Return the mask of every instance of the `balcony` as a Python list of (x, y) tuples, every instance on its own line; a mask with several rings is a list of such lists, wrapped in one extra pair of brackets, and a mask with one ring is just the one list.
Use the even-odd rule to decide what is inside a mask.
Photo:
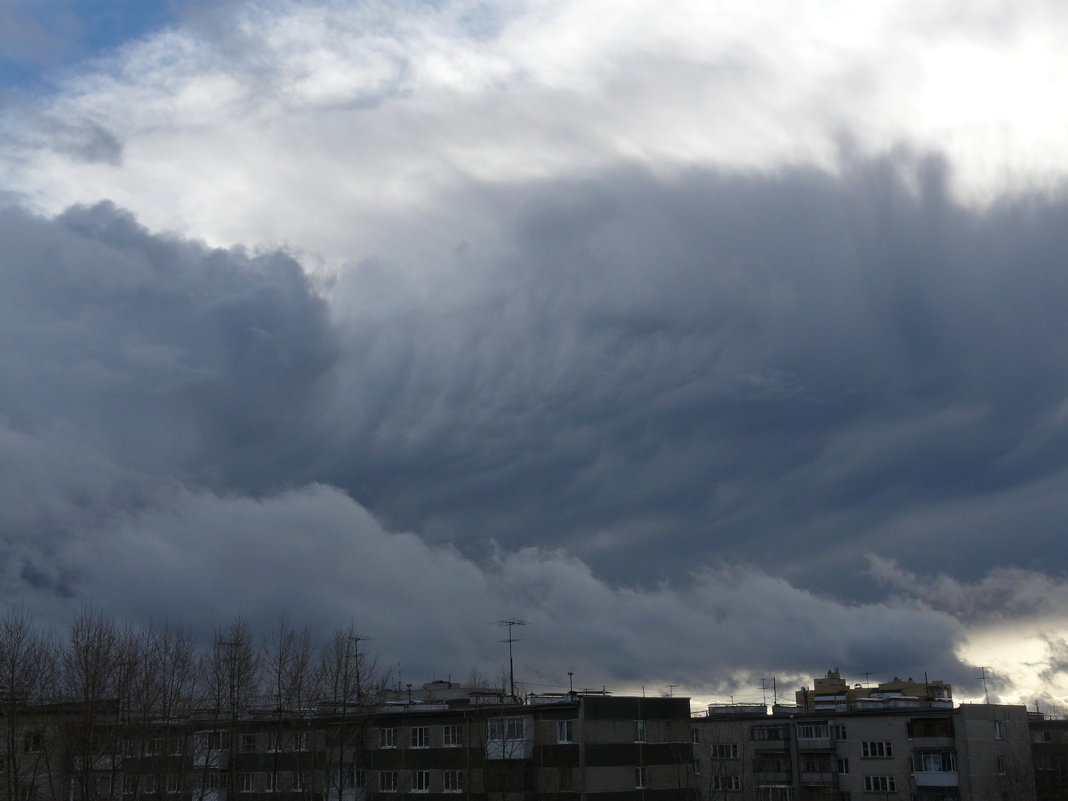
[(932, 771), (928, 772), (917, 772), (912, 774), (917, 787), (957, 787), (959, 784), (959, 773), (955, 771)]
[(830, 750), (832, 747), (832, 742), (829, 736), (825, 737), (799, 737), (797, 738), (798, 748), (801, 751), (815, 751)]

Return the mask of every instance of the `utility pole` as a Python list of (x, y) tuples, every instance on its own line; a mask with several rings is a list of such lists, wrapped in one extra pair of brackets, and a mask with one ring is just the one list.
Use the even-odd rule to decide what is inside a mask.
[(355, 634), (350, 637), (354, 650), (356, 690), (356, 699), (358, 704), (362, 696), (361, 677), (361, 673), (359, 659), (359, 642), (368, 640), (371, 638)]
[(512, 644), (517, 641), (512, 636), (512, 626), (525, 626), (526, 622), (522, 620), (516, 620), (508, 619), (498, 621), (498, 625), (508, 629), (508, 635), (507, 639), (500, 641), (508, 643), (509, 660), (510, 696), (515, 699), (514, 665)]

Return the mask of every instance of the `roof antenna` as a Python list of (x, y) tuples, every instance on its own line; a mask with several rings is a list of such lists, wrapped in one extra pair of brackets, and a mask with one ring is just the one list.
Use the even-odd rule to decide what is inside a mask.
[(980, 666), (981, 674), (980, 678), (983, 684), (986, 704), (990, 705), (990, 700), (988, 688), (987, 683), (987, 679), (986, 672), (987, 668)]

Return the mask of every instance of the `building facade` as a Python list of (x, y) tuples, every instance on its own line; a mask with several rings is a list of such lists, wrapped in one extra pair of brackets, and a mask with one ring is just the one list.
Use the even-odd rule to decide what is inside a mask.
[(770, 713), (764, 705), (710, 707), (706, 715), (695, 719), (695, 769), (700, 796), (711, 801), (919, 801), (1034, 801), (1035, 795), (1028, 716), (1023, 706), (966, 703), (952, 709), (899, 697), (876, 708), (867, 702), (858, 707), (809, 711), (793, 706), (774, 706)]

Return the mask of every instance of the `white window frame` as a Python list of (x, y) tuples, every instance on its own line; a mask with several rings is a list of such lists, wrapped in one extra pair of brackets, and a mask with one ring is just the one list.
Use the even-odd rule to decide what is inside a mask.
[(875, 793), (892, 793), (896, 792), (896, 778), (891, 775), (866, 775), (864, 778), (864, 791)]
[(384, 749), (397, 747), (396, 740), (397, 729), (394, 727), (389, 728), (380, 728), (380, 748)]
[(239, 792), (244, 793), (250, 793), (254, 792), (255, 782), (254, 773), (250, 772), (243, 772), (239, 774)]
[(735, 743), (714, 743), (710, 745), (710, 754), (712, 759), (729, 759), (733, 760), (738, 759), (738, 745)]
[(394, 770), (379, 771), (379, 791), (385, 793), (396, 793), (398, 789), (398, 772)]
[(634, 742), (642, 743), (647, 742), (647, 721), (644, 719), (636, 719), (634, 722)]
[(462, 793), (464, 789), (463, 770), (445, 770), (443, 774), (444, 793)]
[(412, 770), (410, 776), (411, 792), (416, 793), (428, 793), (430, 790), (430, 770)]
[(648, 774), (646, 766), (635, 766), (635, 789), (647, 789), (648, 785)]
[(573, 720), (556, 720), (557, 743), (562, 744), (569, 744), (573, 743)]
[(740, 776), (731, 774), (720, 774), (711, 776), (711, 789), (715, 791), (741, 791), (742, 785)]
[(443, 745), (446, 747), (462, 747), (463, 743), (463, 726), (456, 724), (443, 725)]
[(869, 759), (888, 759), (893, 757), (893, 745), (892, 741), (862, 741), (862, 757)]
[(410, 732), (410, 744), (412, 749), (424, 749), (430, 747), (430, 726), (412, 726)]

